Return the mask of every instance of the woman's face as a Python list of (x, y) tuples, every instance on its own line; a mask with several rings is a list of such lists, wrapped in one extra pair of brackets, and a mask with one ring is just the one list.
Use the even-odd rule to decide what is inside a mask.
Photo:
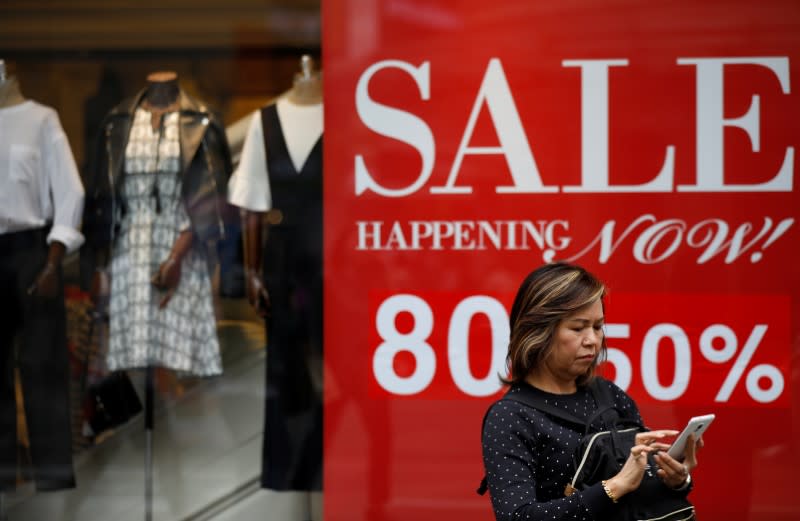
[(548, 371), (560, 380), (573, 380), (586, 373), (599, 355), (604, 334), (603, 327), (604, 319), (602, 301), (598, 300), (593, 303), (564, 318), (557, 327), (555, 332), (551, 354), (545, 362)]

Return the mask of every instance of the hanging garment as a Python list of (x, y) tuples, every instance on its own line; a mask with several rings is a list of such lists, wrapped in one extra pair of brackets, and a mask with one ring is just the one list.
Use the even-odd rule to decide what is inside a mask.
[(177, 236), (192, 225), (181, 198), (179, 112), (165, 114), (159, 129), (153, 131), (150, 112), (140, 107), (135, 112), (126, 148), (122, 192), (125, 209), (113, 247), (111, 264), (110, 325), (108, 364), (110, 370), (140, 368), (150, 365), (167, 368), (197, 376), (212, 376), (222, 372), (206, 250), (196, 242), (182, 260), (180, 282), (165, 309), (158, 308), (165, 293), (152, 285), (151, 278), (169, 255)]
[(67, 489), (75, 486), (73, 467), (69, 399), (69, 366), (62, 268), (57, 266), (57, 294), (52, 297), (28, 293), (47, 260), (51, 241), (59, 241), (70, 252), (79, 247), (84, 238), (78, 231), (83, 204), (84, 192), (68, 141), (55, 110), (29, 100), (16, 105), (0, 108), (0, 296), (0, 441), (0, 491), (12, 490), (16, 487), (21, 468), (18, 448), (14, 369), (18, 369), (27, 426), (32, 477), (38, 491)]
[(263, 255), (263, 269), (265, 284), (271, 299), (271, 314), (267, 321), (267, 343), (265, 421), (261, 483), (263, 488), (278, 490), (322, 490), (322, 384), (323, 327), (322, 304), (323, 292), (322, 269), (323, 254), (322, 231), (322, 139), (321, 135), (300, 170), (296, 169), (288, 151), (276, 105), (271, 104), (260, 111), (264, 140), (274, 219), (270, 219)]

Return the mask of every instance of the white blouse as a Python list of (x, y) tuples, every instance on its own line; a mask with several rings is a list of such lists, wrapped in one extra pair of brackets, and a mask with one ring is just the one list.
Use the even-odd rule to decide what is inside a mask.
[[(260, 110), (253, 113), (242, 150), (239, 163), (228, 184), (228, 200), (233, 205), (253, 211), (266, 211), (272, 208), (271, 193), (268, 179), (267, 162)], [(279, 98), (277, 102), (277, 111), (289, 154), (297, 172), (301, 171), (304, 164), (323, 131), (323, 105), (295, 105), (285, 98)]]
[(67, 139), (55, 110), (30, 100), (20, 104), (0, 109), (0, 234), (39, 228), (52, 221), (52, 228), (47, 239), (48, 244), (55, 240), (64, 244), (68, 252), (76, 250), (85, 240), (79, 230), (84, 205), (84, 189)]

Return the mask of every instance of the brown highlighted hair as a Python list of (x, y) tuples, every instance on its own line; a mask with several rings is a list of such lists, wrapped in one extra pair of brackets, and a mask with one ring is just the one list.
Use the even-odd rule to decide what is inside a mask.
[[(542, 265), (529, 274), (521, 283), (512, 306), (510, 317), (510, 339), (507, 357), (507, 362), (510, 373), (509, 379), (504, 383), (515, 383), (523, 381), (533, 370), (542, 364), (552, 351), (555, 332), (560, 323), (570, 315), (598, 300), (602, 301), (606, 291), (605, 285), (597, 278), (582, 267), (562, 262)], [(577, 385), (585, 385), (594, 375), (597, 362), (606, 358), (606, 341), (603, 335), (600, 354), (587, 372), (576, 380)]]

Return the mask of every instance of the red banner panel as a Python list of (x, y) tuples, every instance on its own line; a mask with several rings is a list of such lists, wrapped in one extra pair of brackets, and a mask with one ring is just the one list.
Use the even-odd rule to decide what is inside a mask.
[(323, 66), (325, 70), (325, 520), (491, 520), (490, 500), (474, 493), (482, 474), (480, 423), (489, 404), (501, 396), (508, 336), (508, 311), (518, 285), (529, 272), (546, 261), (565, 260), (583, 265), (609, 285), (605, 311), (609, 356), (602, 373), (632, 394), (649, 428), (681, 428), (691, 416), (713, 412), (717, 418), (705, 436), (691, 496), (701, 520), (798, 520), (800, 499), (793, 489), (800, 425), (798, 350), (800, 341), (797, 158), (800, 135), (800, 9), (794, 1), (639, 2), (506, 0), (502, 2), (389, 0), (329, 0), (323, 3)]

